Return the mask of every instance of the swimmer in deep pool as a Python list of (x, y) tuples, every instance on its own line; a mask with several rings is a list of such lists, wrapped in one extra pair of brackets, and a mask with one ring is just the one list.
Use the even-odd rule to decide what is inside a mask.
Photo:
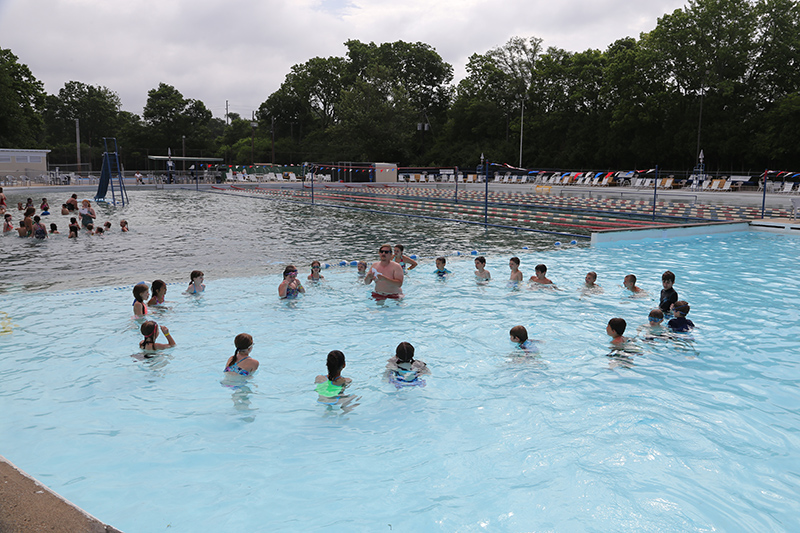
[(235, 347), (235, 353), (227, 361), (225, 367), (224, 372), (231, 372), (246, 376), (252, 375), (259, 368), (259, 362), (250, 356), (254, 344), (252, 336), (246, 333), (241, 333), (235, 337), (234, 341)]
[(160, 329), (164, 334), (169, 344), (156, 343), (155, 340), (157, 339), (159, 332), (159, 325), (154, 321), (146, 321), (141, 326), (140, 331), (144, 338), (139, 344), (139, 348), (147, 350), (159, 350), (169, 348), (177, 345), (166, 326), (160, 326)]

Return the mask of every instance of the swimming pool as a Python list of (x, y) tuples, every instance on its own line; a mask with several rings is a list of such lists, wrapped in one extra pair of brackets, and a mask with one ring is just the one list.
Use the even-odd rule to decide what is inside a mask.
[[(515, 531), (526, 530), (791, 531), (799, 525), (798, 448), (800, 373), (796, 359), (800, 321), (796, 300), (800, 281), (793, 277), (800, 240), (750, 233), (601, 248), (541, 246), (534, 251), (517, 249), (526, 279), (540, 261), (561, 290), (512, 290), (505, 285), (514, 234), (499, 244), (475, 244), (441, 225), (410, 226), (426, 238), (404, 238), (408, 247), (433, 251), (484, 250), (494, 279), (487, 287), (474, 283), (472, 257), (448, 257), (452, 279), (434, 280), (432, 254), (406, 279), (404, 301), (377, 305), (349, 267), (327, 269), (325, 283), (308, 287), (306, 297), (290, 303), (277, 300), (278, 266), (261, 269), (257, 276), (207, 276), (207, 291), (200, 299), (179, 294), (183, 286), (169, 285), (166, 310), (153, 312), (156, 320), (169, 326), (179, 345), (162, 357), (137, 361), (138, 325), (132, 320), (130, 287), (112, 286), (4, 294), (2, 308), (14, 333), (0, 336), (2, 388), (0, 434), (0, 451), (15, 464), (89, 512), (124, 531), (321, 530)], [(657, 298), (662, 270), (675, 271), (677, 291), (693, 305), (689, 317), (700, 327), (687, 339), (638, 343), (641, 351), (629, 368), (610, 358), (605, 323), (615, 315), (627, 319), (630, 335), (645, 320), (653, 300), (627, 298), (617, 286), (626, 273), (637, 273), (641, 286)], [(281, 261), (294, 247), (303, 280), (311, 257), (373, 258), (386, 228), (402, 233), (397, 220), (374, 217), (372, 229), (359, 227), (358, 245), (322, 256), (330, 241), (353, 233), (337, 214), (313, 219), (300, 210), (296, 216), (281, 211), (275, 227), (311, 227), (335, 220), (317, 233), (276, 237)], [(344, 351), (358, 404), (349, 414), (317, 404), (313, 376), (324, 373), (325, 354), (333, 348)], [(384, 362), (403, 339), (412, 343), (432, 371), (426, 386), (397, 389), (383, 379)], [(254, 377), (237, 382), (221, 375), (224, 361), (233, 352), (233, 337), (244, 330), (252, 334), (261, 368)], [(533, 338), (543, 340), (537, 358), (516, 357), (507, 332), (515, 324), (524, 324)], [(208, 258), (214, 264), (255, 261), (246, 252), (255, 239), (227, 240), (225, 258)], [(586, 296), (576, 291), (587, 270), (596, 270), (605, 294)], [(273, 224), (252, 214), (255, 228)], [(198, 263), (176, 269), (182, 278)], [(144, 268), (173, 268), (170, 260)]]

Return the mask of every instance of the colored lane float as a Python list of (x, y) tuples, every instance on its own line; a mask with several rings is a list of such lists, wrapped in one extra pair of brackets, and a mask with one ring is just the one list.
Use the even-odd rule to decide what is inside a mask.
[[(556, 229), (561, 228), (582, 234), (604, 229), (625, 229), (695, 222), (761, 218), (760, 208), (749, 207), (657, 202), (654, 217), (652, 201), (636, 199), (557, 197), (532, 193), (490, 191), (488, 215), (493, 224), (515, 227), (523, 225)], [(456, 203), (453, 190), (370, 186), (356, 186), (334, 187), (324, 186), (314, 191), (314, 199), (334, 205), (402, 214), (421, 214), (442, 213), (459, 220), (477, 223), (484, 219), (484, 192), (475, 190), (459, 191)], [(280, 189), (244, 188), (230, 186), (229, 188), (213, 187), (219, 190), (257, 193), (276, 199), (280, 198), (307, 203), (311, 198), (310, 185), (303, 189)], [(768, 209), (766, 216), (788, 216), (784, 209)]]

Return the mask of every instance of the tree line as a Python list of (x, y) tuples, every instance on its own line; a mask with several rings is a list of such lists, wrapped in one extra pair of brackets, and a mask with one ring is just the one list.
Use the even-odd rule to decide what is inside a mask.
[(0, 147), (49, 148), (51, 163), (75, 163), (75, 118), (80, 120), (82, 152), (98, 168), (103, 137), (117, 137), (126, 168), (147, 168), (146, 156), (185, 146), (187, 155), (222, 157), (229, 164), (275, 161), (281, 163), (356, 161), (398, 162), (401, 166), (456, 166), (473, 169), (483, 153), (490, 160), (531, 168), (608, 169), (662, 168), (685, 169), (693, 167), (702, 148), (708, 169), (736, 172), (800, 168), (800, 3), (789, 0), (690, 0), (685, 7), (660, 17), (652, 31), (612, 42), (606, 49), (575, 52), (543, 46), (542, 39), (513, 37), (504, 45), (470, 57), (465, 78), (454, 84), (453, 69), (429, 44), (400, 42), (378, 44), (347, 40), (345, 57), (316, 57), (292, 67), (278, 90), (267, 97), (257, 111), (255, 129), (247, 119), (231, 113), (227, 121), (214, 117), (201, 101), (184, 97), (175, 87), (164, 83), (150, 90), (141, 116), (121, 110), (120, 97), (111, 89), (70, 81), (56, 94), (46, 95), (41, 84), (10, 50), (0, 49)]

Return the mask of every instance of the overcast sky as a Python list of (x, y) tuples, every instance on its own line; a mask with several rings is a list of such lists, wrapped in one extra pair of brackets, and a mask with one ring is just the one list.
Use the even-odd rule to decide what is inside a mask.
[(455, 69), (456, 80), (462, 78), (468, 57), (505, 44), (512, 36), (541, 38), (545, 48), (551, 46), (577, 52), (592, 48), (604, 50), (615, 40), (653, 30), (660, 16), (686, 6), (684, 0), (224, 0), (0, 0), (0, 48), (10, 49), (45, 86), (47, 93), (57, 93), (68, 80), (107, 87), (119, 94), (124, 109), (141, 115), (148, 91), (162, 82), (175, 86), (186, 98), (199, 99), (218, 117), (223, 118), (227, 99), (231, 111), (247, 117), (278, 88), (291, 67), (314, 57), (345, 56), (344, 41), (354, 38), (363, 42), (421, 41), (430, 45)]

